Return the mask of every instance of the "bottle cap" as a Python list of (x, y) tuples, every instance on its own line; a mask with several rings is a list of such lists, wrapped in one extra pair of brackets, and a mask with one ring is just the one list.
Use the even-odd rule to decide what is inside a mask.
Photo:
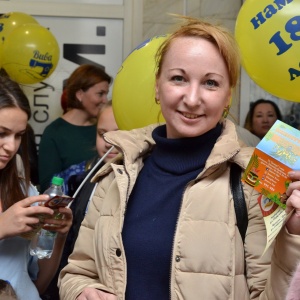
[(53, 177), (52, 180), (52, 184), (59, 185), (59, 186), (63, 185), (64, 179), (59, 177)]

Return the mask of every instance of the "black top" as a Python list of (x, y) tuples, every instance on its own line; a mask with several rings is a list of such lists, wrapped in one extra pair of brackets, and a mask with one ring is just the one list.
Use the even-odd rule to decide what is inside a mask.
[(153, 132), (153, 138), (156, 143), (152, 154), (145, 160), (145, 164), (138, 177), (128, 202), (122, 234), (127, 264), (127, 275), (126, 300), (162, 300), (169, 299), (170, 271), (173, 240), (176, 229), (176, 225), (183, 195), (186, 185), (198, 175), (203, 169), (207, 159), (216, 141), (221, 133), (222, 127), (219, 123), (215, 128), (201, 136), (193, 138), (166, 139), (166, 126), (157, 127)]

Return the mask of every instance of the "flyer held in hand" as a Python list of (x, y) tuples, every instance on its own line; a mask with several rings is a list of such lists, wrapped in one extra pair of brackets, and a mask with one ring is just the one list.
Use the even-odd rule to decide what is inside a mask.
[(288, 186), (291, 181), (288, 176), (288, 172), (294, 170), (300, 170), (300, 131), (288, 125), (281, 121), (277, 120), (255, 149), (243, 176), (242, 181), (251, 186), (261, 194), (258, 199), (259, 204), (265, 221), (267, 233), (267, 244), (264, 252), (268, 249), (284, 224), (288, 218), (285, 212), (285, 203), (287, 198), (286, 193)]

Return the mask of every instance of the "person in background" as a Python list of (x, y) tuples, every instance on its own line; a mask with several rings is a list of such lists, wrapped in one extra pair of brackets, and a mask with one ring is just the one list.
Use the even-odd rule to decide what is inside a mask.
[[(68, 235), (71, 238), (65, 248), (69, 248), (67, 257), (73, 251), (74, 245), (78, 235), (79, 228), (84, 217), (87, 212), (88, 208), (88, 204), (93, 194), (96, 184), (96, 183), (90, 181), (97, 172), (105, 163), (110, 161), (116, 157), (118, 153), (118, 149), (114, 148), (108, 153), (107, 153), (113, 146), (103, 139), (105, 133), (119, 130), (114, 116), (111, 100), (107, 104), (105, 104), (99, 113), (98, 117), (97, 126), (97, 131), (96, 146), (98, 155), (95, 158), (95, 162), (99, 162), (99, 159), (103, 158), (103, 160), (97, 167), (93, 172), (85, 172), (84, 174), (76, 175), (72, 176), (69, 184), (72, 185), (71, 189), (75, 192), (88, 174), (89, 178), (86, 182), (77, 193), (76, 197), (72, 203), (71, 208), (73, 212), (74, 217), (73, 224), (70, 231)], [(63, 263), (63, 267), (67, 264), (67, 260)], [(91, 169), (93, 168), (96, 163), (91, 165)]]
[(282, 120), (282, 115), (280, 111), (278, 106), (273, 101), (264, 99), (259, 99), (252, 103), (246, 117), (244, 127), (252, 133), (261, 139), (262, 139), (276, 121), (277, 120)]
[[(112, 101), (111, 100), (104, 104), (99, 113), (97, 119), (97, 126), (96, 143), (97, 155), (93, 159), (89, 161), (83, 162), (86, 166), (88, 166), (86, 171), (80, 174), (70, 176), (68, 183), (68, 188), (70, 195), (74, 195), (83, 180), (90, 171), (96, 164), (100, 158), (104, 157), (107, 152), (112, 146), (104, 140), (103, 136), (105, 132), (119, 130), (114, 116), (112, 105)], [(101, 164), (101, 166), (112, 158), (119, 152), (115, 149), (106, 156)]]
[[(107, 96), (112, 79), (102, 68), (92, 65), (86, 64), (78, 67), (69, 77), (65, 88), (68, 111), (45, 128), (41, 140), (39, 147), (39, 168), (40, 188), (43, 192), (50, 184), (52, 177), (63, 171), (73, 165), (92, 158), (96, 155), (95, 144), (96, 128), (95, 123), (96, 117), (103, 104), (107, 102)], [(67, 182), (69, 174), (65, 174), (64, 181)], [(76, 170), (76, 172), (80, 172), (84, 170)]]
[[(37, 189), (30, 182), (30, 168), (27, 143), (28, 136), (27, 127), (31, 112), (28, 100), (18, 84), (5, 76), (0, 76), (0, 278), (4, 280), (9, 281), (16, 293), (19, 300), (40, 300), (39, 294), (44, 291), (55, 274), (58, 268), (67, 234), (72, 224), (72, 211), (68, 208), (59, 208), (59, 212), (63, 215), (63, 219), (57, 220), (53, 218), (54, 213), (52, 209), (38, 205), (32, 205), (49, 199), (49, 195), (39, 195)], [(31, 257), (29, 253), (30, 238), (36, 232), (35, 228), (42, 228), (58, 232), (53, 255), (49, 260), (39, 260), (35, 257)], [(45, 218), (42, 223), (38, 216), (42, 214)], [(21, 154), (17, 154), (20, 145), (22, 149)]]
[(230, 169), (233, 163), (246, 168), (254, 149), (239, 142), (234, 123), (225, 118), (228, 114), (231, 95), (239, 77), (240, 64), (236, 42), (230, 32), (221, 27), (196, 19), (182, 16), (183, 22), (160, 46), (156, 55), (157, 67), (155, 90), (156, 100), (167, 123), (161, 125), (155, 124), (129, 131), (120, 130), (104, 134), (104, 139), (119, 150), (121, 155), (101, 168), (92, 180), (98, 183), (86, 215), (81, 225), (76, 243), (68, 264), (60, 273), (59, 285), (61, 300), (136, 299), (148, 300), (183, 299), (191, 300), (208, 299), (242, 299), (283, 300), (296, 260), (300, 260), (300, 239), (300, 171), (289, 172), (291, 182), (287, 190), (287, 212), (294, 211), (267, 252), (262, 257), (266, 244), (266, 229), (258, 201), (259, 193), (248, 185), (243, 185), (249, 221), (244, 243), (238, 229), (230, 185)]
[[(78, 234), (81, 223), (88, 209), (88, 204), (93, 194), (96, 184), (90, 180), (104, 164), (115, 157), (118, 153), (117, 149), (112, 149), (105, 158), (104, 156), (112, 146), (103, 139), (103, 136), (106, 132), (119, 130), (115, 120), (112, 107), (112, 101), (109, 101), (102, 107), (98, 115), (96, 144), (98, 155), (94, 158), (89, 170), (81, 174), (73, 175), (69, 178), (69, 191), (74, 194), (84, 179), (86, 181), (78, 191), (70, 207), (73, 213), (73, 223), (67, 237), (59, 269), (55, 277), (51, 283), (46, 294), (41, 298), (52, 300), (59, 300), (59, 293), (57, 285), (58, 276), (60, 271), (68, 262), (68, 256), (72, 253)], [(104, 158), (102, 162), (93, 170), (92, 170), (100, 158)]]
[(4, 280), (0, 279), (0, 299), (3, 300), (18, 300), (17, 296), (13, 288), (9, 282)]

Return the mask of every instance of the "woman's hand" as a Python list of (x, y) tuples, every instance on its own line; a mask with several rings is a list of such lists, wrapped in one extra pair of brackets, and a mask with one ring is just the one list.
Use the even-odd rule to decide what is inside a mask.
[(292, 181), (289, 186), (286, 192), (286, 193), (289, 198), (287, 200), (286, 205), (286, 213), (290, 213), (293, 209), (294, 211), (292, 215), (288, 221), (287, 220), (286, 226), (290, 234), (300, 235), (300, 171), (293, 171), (288, 173), (289, 176)]
[(115, 295), (108, 293), (102, 291), (94, 288), (85, 288), (82, 292), (76, 299), (77, 300), (117, 300), (117, 298)]
[(44, 202), (49, 199), (49, 195), (39, 195), (37, 196), (32, 196), (19, 201), (0, 214), (0, 239), (16, 236), (33, 230), (33, 228), (39, 226), (40, 221), (38, 216), (42, 214), (45, 215), (53, 215), (54, 211), (49, 208), (37, 205), (35, 206), (30, 206), (37, 202)]
[(45, 259), (39, 260), (39, 272), (37, 280), (35, 282), (37, 288), (41, 294), (44, 292), (55, 274), (56, 273), (60, 263), (68, 231), (69, 231), (72, 224), (72, 209), (65, 207), (65, 208), (61, 207), (55, 211), (51, 218), (46, 218), (42, 221), (44, 222), (43, 229), (57, 232), (58, 233), (56, 238), (52, 255), (50, 259)]
[[(52, 218), (48, 218), (43, 220), (44, 224), (43, 229), (54, 231), (63, 236), (67, 234), (71, 227), (73, 218), (72, 211), (70, 208), (66, 207), (61, 207), (57, 210), (56, 210)], [(59, 217), (55, 217), (55, 216), (59, 213)]]

